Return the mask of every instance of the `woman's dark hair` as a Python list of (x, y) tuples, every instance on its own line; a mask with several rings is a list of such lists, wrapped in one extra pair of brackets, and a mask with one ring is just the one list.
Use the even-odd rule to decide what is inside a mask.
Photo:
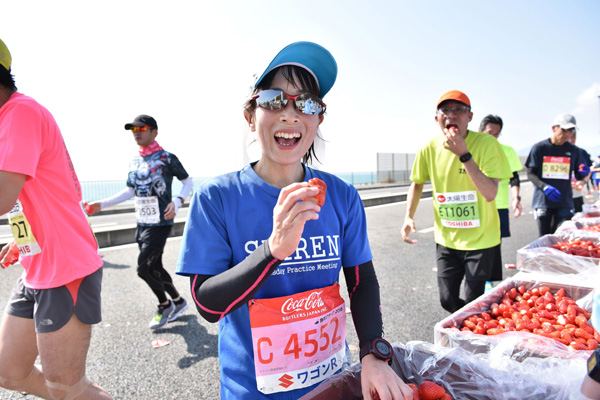
[(4, 67), (0, 66), (0, 85), (5, 87), (11, 90), (16, 91), (17, 89), (14, 79), (13, 75), (11, 75), (10, 70), (7, 71)]
[[(245, 101), (244, 108), (247, 113), (253, 113), (257, 107), (256, 100), (252, 98), (256, 93), (269, 88), (277, 72), (281, 71), (282, 76), (292, 85), (296, 88), (301, 88), (308, 91), (309, 93), (320, 97), (320, 92), (315, 78), (305, 69), (299, 66), (291, 65), (284, 65), (269, 72), (254, 89), (249, 99)], [(302, 163), (311, 163), (313, 158), (320, 162), (316, 155), (313, 142), (307, 152), (302, 159)]]
[(499, 116), (490, 114), (483, 118), (483, 119), (480, 124), (479, 131), (483, 132), (488, 124), (496, 124), (500, 126), (500, 130), (502, 130), (503, 126), (503, 122), (501, 118)]

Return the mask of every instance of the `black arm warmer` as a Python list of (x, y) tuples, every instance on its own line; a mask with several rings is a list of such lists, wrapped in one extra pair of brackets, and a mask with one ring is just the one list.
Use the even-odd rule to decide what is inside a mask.
[(372, 261), (370, 261), (353, 268), (343, 268), (344, 274), (348, 288), (348, 292), (350, 299), (350, 307), (356, 331), (359, 339), (360, 347), (372, 340), (379, 338), (383, 338), (383, 325), (382, 316), (380, 308), (380, 295), (379, 286)]
[(517, 171), (515, 171), (513, 172), (513, 176), (509, 181), (509, 183), (511, 187), (515, 186), (520, 187), (520, 179)]
[(250, 300), (279, 265), (281, 261), (272, 256), (266, 241), (240, 263), (224, 272), (217, 275), (191, 275), (190, 280), (192, 295), (197, 309), (201, 316), (210, 322), (216, 322), (229, 313), (237, 309)]
[(543, 189), (546, 185), (546, 183), (541, 180), (536, 174), (533, 168), (527, 168), (527, 174), (528, 178), (538, 189), (543, 190)]

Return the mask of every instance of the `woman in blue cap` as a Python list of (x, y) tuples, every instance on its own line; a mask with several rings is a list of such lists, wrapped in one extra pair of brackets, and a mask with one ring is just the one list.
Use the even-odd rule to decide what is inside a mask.
[[(346, 341), (346, 318), (344, 301), (339, 293), (339, 274), (343, 270), (350, 300), (350, 308), (361, 346), (363, 397), (367, 399), (410, 399), (412, 392), (391, 369), (392, 348), (383, 338), (379, 291), (366, 230), (365, 212), (356, 189), (333, 175), (312, 169), (307, 165), (315, 159), (314, 142), (324, 118), (325, 105), (322, 99), (332, 87), (337, 75), (337, 64), (329, 51), (312, 42), (295, 42), (284, 48), (272, 61), (256, 82), (252, 94), (245, 104), (244, 115), (250, 130), (255, 133), (262, 152), (261, 158), (239, 171), (214, 178), (204, 183), (194, 195), (190, 206), (176, 273), (190, 277), (192, 293), (197, 310), (207, 321), (219, 323), (219, 353), (222, 399), (298, 399), (349, 364), (349, 353)], [(320, 189), (308, 184), (315, 177), (327, 184), (327, 195), (324, 204), (304, 200), (323, 195)]]

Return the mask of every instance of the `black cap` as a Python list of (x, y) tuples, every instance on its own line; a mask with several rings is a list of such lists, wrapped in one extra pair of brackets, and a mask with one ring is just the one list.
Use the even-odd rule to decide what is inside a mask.
[(146, 115), (140, 115), (135, 118), (133, 122), (125, 124), (125, 130), (131, 130), (133, 126), (138, 127), (148, 126), (153, 129), (157, 129), (157, 124), (154, 118), (150, 116)]

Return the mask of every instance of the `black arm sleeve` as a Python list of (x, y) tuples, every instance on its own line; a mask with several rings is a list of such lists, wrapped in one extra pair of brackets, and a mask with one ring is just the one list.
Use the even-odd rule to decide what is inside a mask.
[(271, 254), (266, 241), (242, 262), (224, 272), (217, 275), (190, 275), (190, 281), (192, 294), (197, 310), (203, 318), (210, 322), (216, 322), (229, 313), (237, 309), (251, 299), (282, 261), (274, 258)]
[(509, 181), (509, 183), (511, 187), (515, 186), (520, 187), (520, 179), (517, 171), (515, 171), (513, 172), (513, 176)]
[(348, 292), (350, 299), (350, 307), (356, 331), (359, 339), (360, 347), (372, 340), (378, 338), (383, 338), (383, 326), (382, 315), (380, 309), (380, 295), (379, 286), (372, 261), (370, 261), (353, 268), (347, 267), (343, 268), (344, 274), (348, 288)]
[(543, 189), (546, 185), (546, 183), (541, 180), (536, 174), (532, 168), (527, 168), (527, 174), (528, 178), (538, 189), (543, 190)]

